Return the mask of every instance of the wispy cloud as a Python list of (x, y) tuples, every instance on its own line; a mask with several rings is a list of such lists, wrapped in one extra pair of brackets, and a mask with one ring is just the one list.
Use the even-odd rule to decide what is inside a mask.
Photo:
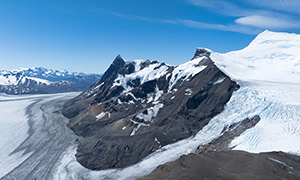
[(263, 10), (259, 10), (244, 8), (236, 4), (226, 0), (187, 0), (187, 1), (196, 6), (203, 8), (209, 9), (214, 12), (228, 16), (237, 17), (250, 15), (255, 13), (256, 14), (264, 14), (268, 13)]
[(157, 22), (161, 20), (156, 19), (148, 18), (140, 16), (138, 16), (130, 14), (123, 14), (115, 12), (109, 12), (113, 15), (121, 18), (135, 20), (144, 21), (153, 22)]
[(155, 19), (129, 14), (122, 14), (114, 12), (111, 12), (111, 14), (117, 17), (126, 19), (142, 21), (157, 23), (171, 24), (188, 27), (190, 28), (201, 29), (211, 29), (225, 31), (236, 32), (246, 34), (250, 34), (252, 35), (260, 33), (261, 31), (260, 29), (253, 27), (236, 24), (222, 25), (224, 24), (216, 24), (204, 23), (204, 22), (187, 19), (172, 19), (174, 20), (166, 19)]
[[(144, 21), (156, 23), (164, 23), (178, 25), (187, 27), (191, 28), (202, 29), (211, 29), (223, 31), (237, 32), (239, 33), (255, 35), (267, 29), (270, 30), (287, 30), (296, 28), (300, 28), (300, 24), (295, 20), (297, 16), (293, 14), (297, 8), (300, 9), (300, 5), (299, 0), (228, 0), (184, 0), (191, 4), (201, 8), (207, 9), (215, 13), (221, 14), (225, 16), (231, 17), (235, 17), (235, 20), (226, 24), (214, 23), (206, 23), (200, 20), (184, 19), (156, 19), (133, 15), (131, 14), (122, 14), (114, 12), (109, 12), (113, 15), (122, 18), (126, 19)], [(291, 12), (291, 14), (282, 12), (283, 10)], [(300, 10), (296, 11), (300, 14)]]
[(251, 16), (247, 16), (236, 19), (235, 22), (238, 24), (249, 26), (251, 26), (263, 29), (268, 29), (281, 30), (300, 27), (300, 25), (297, 23), (295, 21), (284, 18), (272, 17), (257, 15), (253, 15)]
[[(296, 12), (300, 14), (300, 5), (299, 0), (243, 0), (230, 1), (228, 0), (186, 0), (194, 5), (199, 7), (208, 9), (212, 11), (226, 16), (237, 17), (237, 18), (230, 27), (233, 27), (238, 29), (241, 28), (243, 29), (248, 27), (252, 27), (263, 30), (265, 29), (274, 30), (286, 30), (290, 29), (299, 28), (300, 26), (296, 21), (296, 18), (294, 14)], [(283, 13), (283, 11), (288, 12), (290, 13)]]
[(254, 27), (248, 27), (235, 24), (226, 25), (220, 24), (211, 24), (197, 21), (191, 20), (181, 19), (177, 19), (179, 20), (169, 21), (169, 22), (174, 24), (181, 25), (192, 28), (203, 29), (211, 29), (225, 31), (236, 32), (253, 35), (261, 32), (261, 30)]
[(243, 1), (245, 3), (250, 4), (256, 7), (260, 7), (263, 8), (276, 10), (284, 12), (299, 14), (300, 14), (300, 4), (299, 0), (250, 0), (252, 1), (246, 0), (240, 0)]

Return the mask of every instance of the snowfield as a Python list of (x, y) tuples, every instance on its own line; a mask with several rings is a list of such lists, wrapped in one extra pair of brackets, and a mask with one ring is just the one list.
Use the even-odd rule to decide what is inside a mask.
[(9, 172), (16, 167), (26, 159), (30, 156), (30, 153), (23, 155), (24, 150), (11, 154), (27, 137), (27, 134), (29, 127), (28, 123), (27, 125), (26, 109), (24, 109), (34, 101), (27, 99), (21, 99), (9, 97), (1, 97), (0, 104), (0, 124), (1, 122), (0, 131), (0, 160), (1, 158), (0, 165), (0, 178)]
[(292, 83), (299, 84), (300, 78), (300, 35), (285, 33), (278, 33), (267, 31), (265, 31), (258, 35), (250, 44), (250, 45), (243, 49), (238, 51), (234, 51), (224, 54), (212, 52), (211, 57), (212, 59), (220, 69), (232, 78), (236, 80), (249, 81), (266, 81), (286, 83)]
[[(266, 82), (258, 84), (259, 83), (248, 84), (237, 92), (244, 94), (247, 100), (240, 103), (245, 105), (239, 105), (246, 109), (240, 113), (246, 115), (249, 113), (250, 117), (255, 114), (259, 115), (261, 118), (260, 122), (253, 128), (249, 129), (240, 136), (233, 140), (231, 144), (232, 147), (237, 150), (242, 150), (254, 153), (276, 151), (281, 151), (300, 155), (300, 85), (269, 83)], [(233, 108), (237, 109), (240, 107), (235, 107)], [(247, 108), (249, 112), (245, 111)]]
[(235, 139), (231, 144), (234, 149), (243, 150), (251, 152), (256, 152), (281, 151), (300, 154), (300, 58), (300, 35), (285, 33), (278, 33), (267, 31), (260, 34), (244, 49), (223, 54), (212, 52), (211, 58), (221, 70), (242, 85), (242, 88), (236, 92), (244, 94), (239, 106), (231, 107), (236, 110), (244, 108), (243, 112), (235, 112), (245, 116), (243, 118), (255, 115), (260, 115), (261, 121), (253, 128), (248, 130), (239, 137)]

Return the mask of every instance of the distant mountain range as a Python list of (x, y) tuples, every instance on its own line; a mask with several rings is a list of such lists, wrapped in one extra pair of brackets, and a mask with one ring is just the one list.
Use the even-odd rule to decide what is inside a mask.
[(35, 67), (31, 68), (23, 68), (11, 70), (0, 70), (0, 93), (13, 94), (36, 94), (53, 93), (57, 93), (75, 91), (83, 91), (94, 83), (101, 78), (101, 74), (72, 73), (66, 71), (61, 71), (43, 68), (44, 67)]

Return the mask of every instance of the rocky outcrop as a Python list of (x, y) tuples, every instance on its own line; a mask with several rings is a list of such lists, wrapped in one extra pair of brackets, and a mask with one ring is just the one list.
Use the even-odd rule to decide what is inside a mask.
[(211, 152), (199, 154), (192, 154), (181, 156), (178, 160), (159, 166), (150, 174), (137, 180), (153, 180), (162, 179), (182, 180), (186, 179), (193, 180), (205, 179), (214, 180), (278, 180), (286, 179), (293, 180), (300, 179), (300, 157), (298, 156), (288, 154), (281, 152), (276, 152), (253, 154), (241, 151), (229, 151), (215, 152), (211, 151)]
[(231, 150), (235, 147), (230, 147), (230, 144), (234, 138), (238, 137), (247, 130), (253, 127), (260, 121), (260, 117), (257, 115), (251, 118), (248, 118), (238, 123), (235, 123), (229, 126), (226, 126), (222, 131), (221, 135), (207, 144), (199, 146), (197, 149), (197, 153), (203, 153), (213, 151), (226, 151)]
[(204, 49), (198, 49), (193, 59), (184, 64), (177, 66), (171, 66), (155, 61), (137, 61), (129, 62), (125, 61), (119, 56), (117, 57), (101, 79), (90, 88), (74, 99), (66, 103), (63, 111), (65, 116), (71, 119), (68, 126), (78, 135), (83, 137), (80, 141), (76, 156), (77, 160), (85, 167), (96, 170), (114, 168), (122, 168), (136, 163), (151, 153), (168, 144), (176, 142), (194, 135), (215, 116), (223, 111), (225, 105), (229, 100), (232, 94), (239, 86), (226, 75), (218, 69), (209, 57), (210, 53)]
[(248, 180), (253, 180), (268, 179), (272, 180), (291, 179), (300, 179), (300, 157), (282, 152), (272, 152), (256, 154), (241, 151), (231, 150), (235, 147), (230, 147), (230, 143), (234, 138), (239, 136), (248, 129), (253, 127), (260, 121), (260, 117), (256, 115), (252, 118), (248, 118), (238, 123), (233, 124), (224, 128), (220, 136), (209, 143), (198, 147), (196, 154), (192, 153), (187, 155), (183, 155), (177, 160), (158, 166), (153, 172), (146, 176), (138, 179), (139, 180), (169, 179), (180, 180), (184, 179), (195, 180), (202, 179), (219, 180), (223, 179), (238, 180), (243, 179)]

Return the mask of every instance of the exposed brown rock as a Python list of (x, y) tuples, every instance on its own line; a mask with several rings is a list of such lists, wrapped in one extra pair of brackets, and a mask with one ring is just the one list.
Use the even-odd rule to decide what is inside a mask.
[(259, 154), (253, 154), (241, 151), (226, 151), (222, 152), (210, 152), (199, 154), (192, 154), (181, 156), (178, 160), (164, 164), (155, 169), (152, 173), (144, 177), (137, 179), (140, 180), (165, 180), (169, 179), (176, 180), (284, 180), (296, 180), (300, 179), (300, 157), (280, 152), (263, 153)]

